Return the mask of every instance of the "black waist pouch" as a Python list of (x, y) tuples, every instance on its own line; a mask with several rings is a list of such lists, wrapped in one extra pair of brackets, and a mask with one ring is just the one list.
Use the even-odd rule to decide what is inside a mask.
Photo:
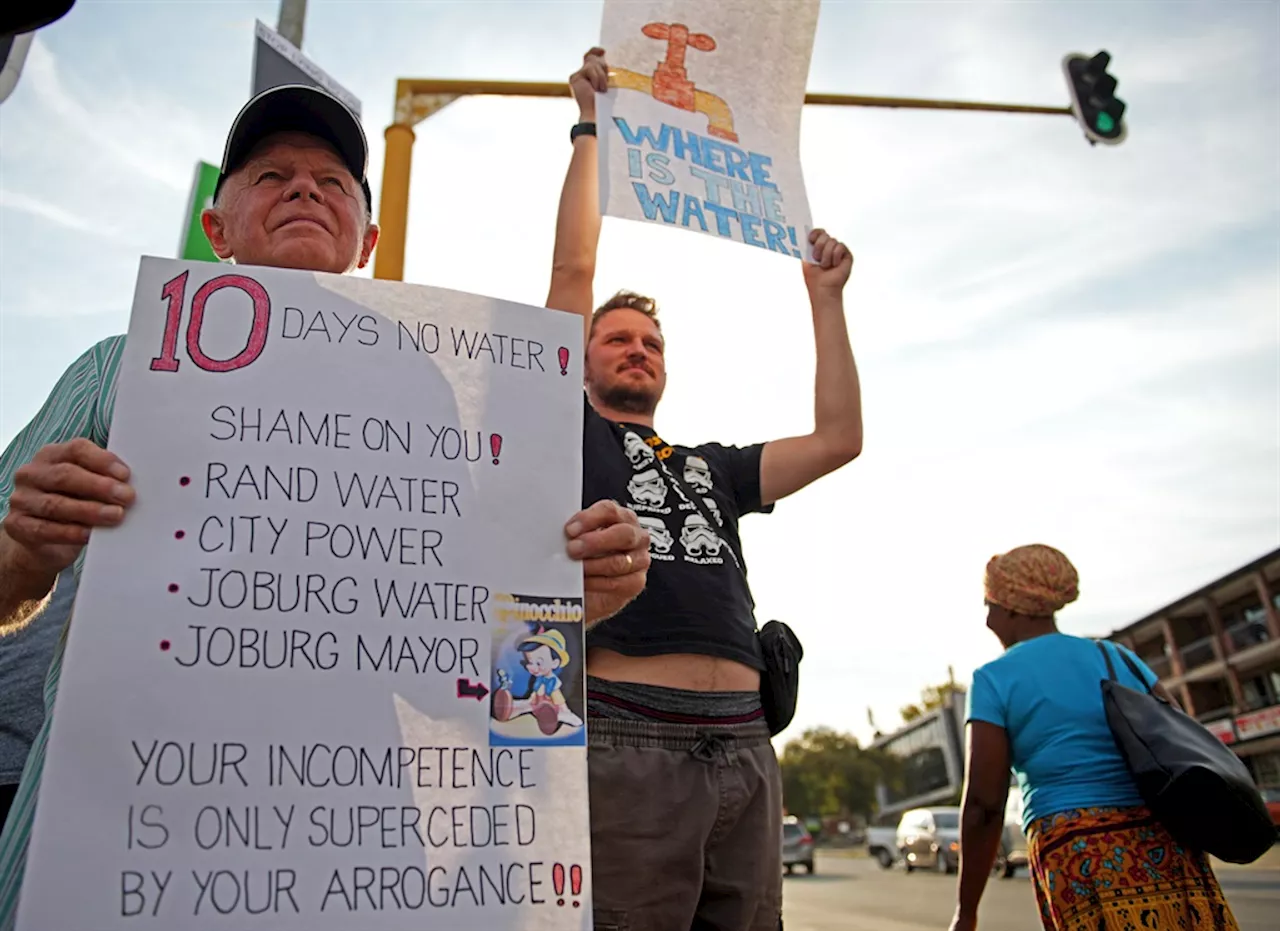
[(803, 648), (798, 638), (788, 625), (775, 619), (764, 625), (758, 632), (765, 668), (761, 678), (760, 692), (765, 716), (771, 735), (777, 735), (789, 725), (796, 711), (799, 687), (799, 665), (803, 655)]

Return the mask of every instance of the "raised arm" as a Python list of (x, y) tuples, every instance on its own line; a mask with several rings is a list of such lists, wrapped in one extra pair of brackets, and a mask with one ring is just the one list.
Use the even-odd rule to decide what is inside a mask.
[(810, 235), (815, 263), (804, 263), (803, 272), (812, 310), (816, 353), (815, 392), (815, 426), (811, 434), (767, 442), (761, 457), (761, 495), (763, 504), (770, 504), (797, 491), (856, 458), (861, 453), (863, 437), (859, 378), (849, 339), (844, 311), (843, 290), (850, 276), (853, 258), (846, 246), (817, 229)]
[[(593, 283), (601, 224), (598, 183), (597, 140), (595, 135), (581, 133), (573, 140), (573, 151), (558, 208), (551, 280), (546, 307), (578, 314), (584, 318), (584, 346), (593, 310)], [(584, 56), (583, 67), (569, 78), (573, 95), (579, 106), (579, 122), (594, 124), (596, 117), (596, 95), (607, 90), (607, 70), (602, 49), (593, 48)]]

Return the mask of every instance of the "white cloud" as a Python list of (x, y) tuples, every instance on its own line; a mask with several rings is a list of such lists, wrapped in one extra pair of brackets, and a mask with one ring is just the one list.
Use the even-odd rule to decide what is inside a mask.
[(105, 155), (150, 181), (160, 183), (176, 191), (185, 191), (190, 185), (192, 157), (176, 153), (193, 150), (202, 135), (199, 124), (179, 99), (145, 87), (135, 87), (127, 96), (117, 95), (109, 88), (97, 88), (91, 96), (82, 97), (68, 89), (63, 79), (57, 58), (38, 34), (31, 46), (23, 75), (41, 108), (66, 128), (81, 136), (93, 158)]
[(117, 231), (110, 228), (104, 228), (91, 218), (83, 214), (24, 194), (20, 192), (0, 189), (0, 210), (8, 209), (24, 213), (72, 231), (89, 234), (103, 239), (112, 240), (118, 235)]

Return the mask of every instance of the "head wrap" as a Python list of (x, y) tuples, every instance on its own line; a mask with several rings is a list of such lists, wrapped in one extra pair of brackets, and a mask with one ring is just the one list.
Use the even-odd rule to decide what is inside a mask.
[(1076, 569), (1063, 553), (1049, 546), (1034, 544), (1016, 548), (1005, 554), (993, 557), (986, 566), (985, 591), (987, 601), (1001, 606), (1018, 614), (1035, 617), (1049, 617), (1078, 598), (1078, 577)]

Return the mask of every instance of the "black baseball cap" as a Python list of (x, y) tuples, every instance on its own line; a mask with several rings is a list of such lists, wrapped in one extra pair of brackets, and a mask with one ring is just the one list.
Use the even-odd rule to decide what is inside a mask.
[(367, 208), (371, 211), (372, 199), (367, 177), (368, 153), (367, 141), (359, 120), (346, 105), (325, 91), (309, 85), (282, 85), (265, 90), (251, 99), (238, 114), (229, 132), (214, 195), (215, 199), (225, 179), (242, 165), (254, 148), (267, 136), (278, 132), (299, 131), (322, 138), (333, 146), (348, 169), (359, 182), (365, 195)]

